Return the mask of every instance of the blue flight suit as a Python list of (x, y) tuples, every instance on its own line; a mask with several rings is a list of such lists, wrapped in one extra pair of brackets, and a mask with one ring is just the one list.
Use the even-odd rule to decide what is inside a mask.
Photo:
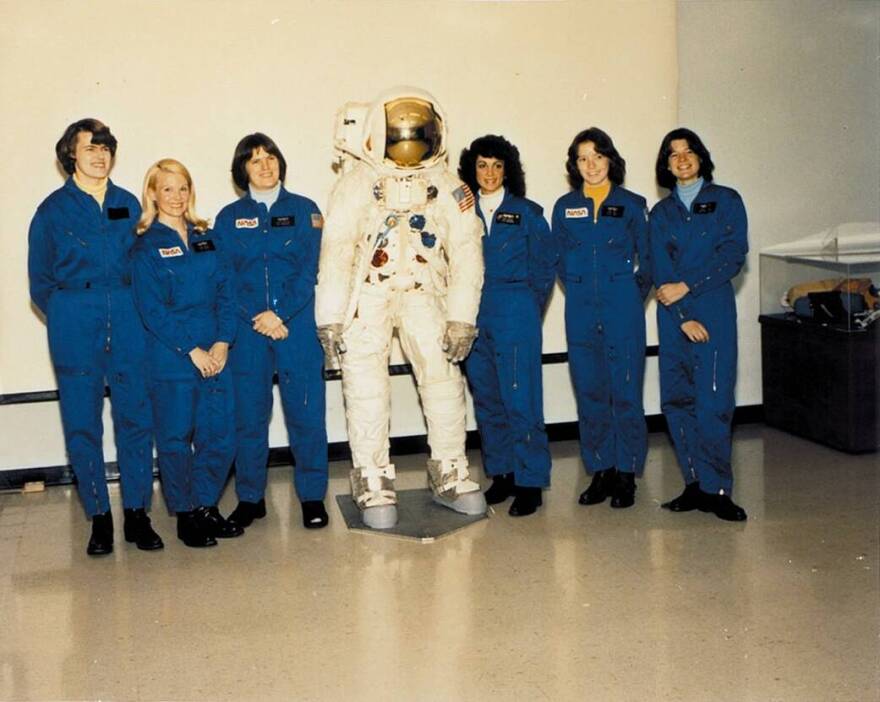
[(133, 250), (133, 290), (136, 305), (147, 331), (147, 354), (159, 465), (167, 506), (174, 512), (188, 512), (199, 507), (216, 505), (234, 458), (235, 434), (232, 378), (228, 364), (218, 376), (203, 378), (187, 354), (198, 346), (207, 352), (216, 341), (233, 342), (235, 337), (235, 302), (229, 264), (220, 245), (210, 231), (201, 234), (190, 226), (187, 248), (177, 232), (156, 220), (138, 240)]
[[(230, 357), (235, 387), (237, 424), (236, 491), (240, 500), (256, 502), (264, 498), (267, 476), (268, 430), (273, 401), (271, 381), (276, 370), (288, 436), (295, 462), (294, 483), (300, 501), (323, 501), (328, 483), (328, 465), (322, 349), (318, 340), (314, 312), (314, 297), (323, 224), (321, 212), (313, 201), (282, 189), (270, 209), (247, 195), (225, 207), (217, 216), (214, 232), (220, 238), (232, 264), (237, 300), (238, 328), (236, 346)], [(289, 337), (277, 342), (253, 329), (253, 317), (267, 310), (273, 310), (289, 329)]]
[[(658, 305), (659, 358), (662, 410), (667, 420), (682, 474), (687, 484), (699, 481), (702, 491), (715, 494), (725, 491), (728, 495), (732, 487), (731, 452), (731, 421), (735, 406), (734, 394), (737, 358), (736, 306), (731, 279), (739, 273), (748, 251), (746, 212), (739, 194), (732, 189), (706, 182), (688, 210), (674, 192), (656, 204), (651, 212), (650, 225), (655, 280), (658, 288), (665, 283), (685, 282), (691, 291), (678, 302), (668, 306)], [(708, 330), (709, 342), (693, 344), (681, 330), (681, 323), (690, 320), (699, 321)]]
[(549, 485), (551, 462), (543, 414), (542, 365), (542, 315), (555, 279), (556, 248), (540, 206), (532, 201), (506, 193), (488, 224), (477, 202), (477, 213), (484, 225), (483, 247), (485, 274), (477, 321), (479, 333), (466, 363), (467, 376), (472, 392), (476, 417), (481, 437), (484, 468), (489, 477), (514, 472), (515, 485), (523, 487), (545, 487)]
[[(619, 472), (642, 474), (647, 452), (647, 433), (643, 403), (643, 384), (646, 340), (644, 302), (652, 283), (646, 202), (644, 198), (621, 187), (614, 185), (596, 214), (595, 203), (579, 189), (563, 196), (555, 203), (552, 219), (553, 233), (562, 248), (558, 271), (566, 293), (565, 322), (570, 371), (577, 401), (582, 461), (589, 474), (615, 467)], [(638, 270), (633, 270), (638, 255)]]
[(49, 346), (58, 384), (60, 407), (67, 453), (77, 479), (77, 487), (88, 517), (110, 510), (102, 446), (102, 415), (105, 379), (111, 390), (111, 407), (125, 509), (149, 508), (152, 494), (152, 422), (144, 368), (145, 334), (132, 302), (130, 249), (135, 242), (134, 227), (142, 211), (134, 195), (109, 182), (102, 207), (69, 178), (63, 186), (49, 195), (40, 205), (30, 225), (28, 264), (31, 298), (47, 319)]

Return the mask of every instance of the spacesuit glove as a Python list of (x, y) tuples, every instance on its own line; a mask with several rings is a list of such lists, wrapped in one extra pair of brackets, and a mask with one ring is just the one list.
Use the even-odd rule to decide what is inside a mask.
[(459, 363), (467, 357), (478, 334), (477, 328), (473, 325), (465, 322), (455, 321), (448, 321), (446, 325), (446, 331), (443, 340), (443, 349), (446, 353), (448, 360), (453, 363)]
[(343, 325), (340, 323), (334, 323), (318, 326), (317, 331), (318, 338), (324, 351), (326, 369), (338, 369), (340, 364), (339, 356), (345, 353), (347, 349), (343, 340)]

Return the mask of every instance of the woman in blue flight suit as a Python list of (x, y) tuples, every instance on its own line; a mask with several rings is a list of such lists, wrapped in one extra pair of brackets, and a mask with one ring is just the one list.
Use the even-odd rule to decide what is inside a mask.
[(162, 540), (153, 530), (147, 513), (152, 497), (152, 423), (144, 367), (145, 333), (135, 312), (130, 289), (131, 272), (130, 253), (140, 207), (135, 197), (108, 179), (118, 142), (106, 126), (96, 119), (82, 119), (70, 125), (56, 145), (56, 156), (70, 177), (40, 205), (30, 225), (28, 265), (31, 299), (47, 319), (50, 351), (57, 378), (66, 447), (86, 514), (92, 519), (92, 531), (86, 552), (91, 555), (111, 554), (113, 547), (113, 526), (102, 449), (102, 409), (106, 378), (112, 392), (111, 405), (123, 498), (125, 539), (144, 551), (163, 548)]
[(645, 198), (620, 187), (625, 177), (625, 162), (606, 133), (595, 127), (580, 132), (569, 146), (566, 167), (572, 191), (558, 199), (552, 214), (553, 233), (563, 250), (558, 268), (566, 293), (565, 320), (570, 372), (576, 394), (583, 464), (593, 480), (579, 498), (580, 505), (600, 504), (610, 495), (613, 508), (625, 508), (634, 505), (636, 475), (643, 471), (647, 450), (647, 434), (642, 398), (646, 339), (644, 301), (652, 285)]
[(556, 248), (540, 206), (525, 198), (525, 179), (517, 148), (501, 136), (487, 135), (474, 140), (461, 154), (458, 176), (477, 194), (477, 213), (484, 225), (483, 247), (485, 275), (477, 321), (479, 335), (465, 364), (482, 442), (484, 469), (494, 482), (485, 493), (487, 504), (501, 503), (512, 493), (515, 497), (508, 513), (516, 517), (534, 513), (542, 502), (542, 488), (549, 486), (551, 462), (543, 415), (542, 371), (542, 315), (555, 279)]
[(189, 547), (214, 546), (217, 538), (241, 536), (243, 529), (224, 520), (216, 506), (234, 457), (234, 417), (232, 380), (226, 365), (229, 347), (235, 336), (235, 303), (229, 263), (207, 226), (194, 212), (195, 197), (191, 176), (181, 163), (165, 158), (152, 166), (146, 174), (142, 199), (143, 213), (137, 227), (139, 238), (133, 250), (133, 286), (136, 306), (147, 329), (148, 366), (160, 471), (168, 508), (178, 514), (177, 535)]
[(651, 241), (657, 290), (661, 402), (686, 486), (683, 494), (661, 506), (677, 512), (699, 509), (729, 521), (744, 521), (747, 513), (731, 500), (732, 479), (731, 456), (731, 423), (735, 405), (734, 394), (737, 358), (736, 306), (731, 279), (740, 272), (748, 250), (746, 210), (737, 191), (712, 183), (714, 166), (709, 152), (695, 132), (681, 127), (664, 136), (655, 167), (658, 184), (673, 191), (653, 207), (650, 218)]
[(231, 168), (234, 182), (246, 195), (222, 209), (215, 222), (214, 233), (222, 242), (232, 261), (237, 299), (238, 332), (231, 360), (236, 399), (237, 450), (235, 460), (235, 481), (239, 504), (228, 519), (244, 528), (266, 514), (264, 498), (267, 478), (268, 434), (271, 411), (273, 374), (277, 372), (290, 445), (295, 460), (294, 483), (301, 504), (303, 524), (306, 528), (324, 528), (329, 520), (323, 503), (328, 481), (328, 467), (322, 349), (318, 340), (314, 316), (314, 297), (323, 220), (320, 210), (312, 200), (289, 192), (282, 186), (286, 173), (286, 161), (274, 141), (260, 132), (245, 136), (236, 147)]

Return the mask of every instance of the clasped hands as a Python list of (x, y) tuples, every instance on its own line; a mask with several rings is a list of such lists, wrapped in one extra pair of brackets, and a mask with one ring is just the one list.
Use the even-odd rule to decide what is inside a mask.
[[(656, 298), (662, 305), (666, 306), (676, 303), (688, 294), (690, 290), (687, 284), (683, 282), (667, 283), (660, 286), (656, 292)], [(691, 342), (698, 343), (704, 343), (709, 341), (709, 333), (705, 326), (695, 320), (689, 320), (682, 323), (680, 327), (683, 332)]]
[(204, 378), (212, 377), (220, 374), (225, 367), (228, 357), (229, 343), (222, 341), (216, 341), (207, 352), (198, 346), (189, 352), (190, 359)]

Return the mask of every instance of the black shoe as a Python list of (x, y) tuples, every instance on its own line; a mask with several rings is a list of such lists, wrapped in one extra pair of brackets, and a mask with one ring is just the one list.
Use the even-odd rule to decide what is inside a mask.
[(635, 477), (633, 473), (618, 472), (616, 482), (613, 489), (610, 506), (613, 508), (627, 508), (633, 506), (636, 488)]
[(509, 509), (509, 514), (516, 517), (521, 516), (526, 516), (534, 513), (542, 503), (542, 488), (538, 487), (522, 487), (516, 486), (514, 489), (515, 498)]
[(579, 497), (579, 504), (584, 505), (590, 505), (602, 503), (608, 497), (612, 494), (617, 480), (617, 472), (616, 468), (612, 467), (601, 471), (596, 471), (588, 488)]
[(114, 528), (113, 525), (112, 512), (109, 510), (102, 514), (97, 514), (92, 517), (92, 529), (90, 539), (87, 546), (87, 555), (106, 555), (112, 553), (113, 549)]
[(699, 507), (701, 511), (715, 514), (719, 519), (736, 522), (745, 521), (747, 517), (746, 511), (733, 502), (729, 495), (723, 494), (717, 494), (701, 493), (701, 503)]
[(194, 512), (177, 512), (177, 534), (179, 539), (188, 547), (199, 548), (216, 546), (217, 542), (213, 535), (209, 532), (198, 518)]
[(692, 511), (701, 507), (703, 493), (700, 489), (699, 482), (694, 482), (686, 485), (682, 494), (670, 501), (661, 504), (662, 508), (675, 512), (683, 512)]
[(135, 543), (138, 549), (148, 551), (161, 549), (165, 546), (161, 538), (153, 529), (149, 516), (143, 508), (137, 509), (124, 509), (124, 535), (126, 542)]
[(255, 519), (260, 519), (266, 516), (265, 500), (261, 499), (257, 502), (251, 502), (240, 500), (238, 505), (235, 509), (229, 516), (226, 521), (244, 528), (249, 527)]
[(487, 504), (498, 504), (503, 502), (509, 498), (514, 492), (514, 474), (512, 473), (500, 474), (493, 476), (493, 481), (491, 486), (486, 490), (484, 494)]
[(233, 538), (241, 536), (245, 531), (240, 525), (230, 522), (222, 517), (216, 506), (208, 507), (198, 507), (194, 512), (196, 518), (200, 523), (205, 531), (216, 538)]
[(318, 500), (312, 501), (305, 501), (301, 503), (302, 511), (303, 526), (308, 529), (316, 529), (325, 527), (328, 523), (328, 515), (322, 501)]

